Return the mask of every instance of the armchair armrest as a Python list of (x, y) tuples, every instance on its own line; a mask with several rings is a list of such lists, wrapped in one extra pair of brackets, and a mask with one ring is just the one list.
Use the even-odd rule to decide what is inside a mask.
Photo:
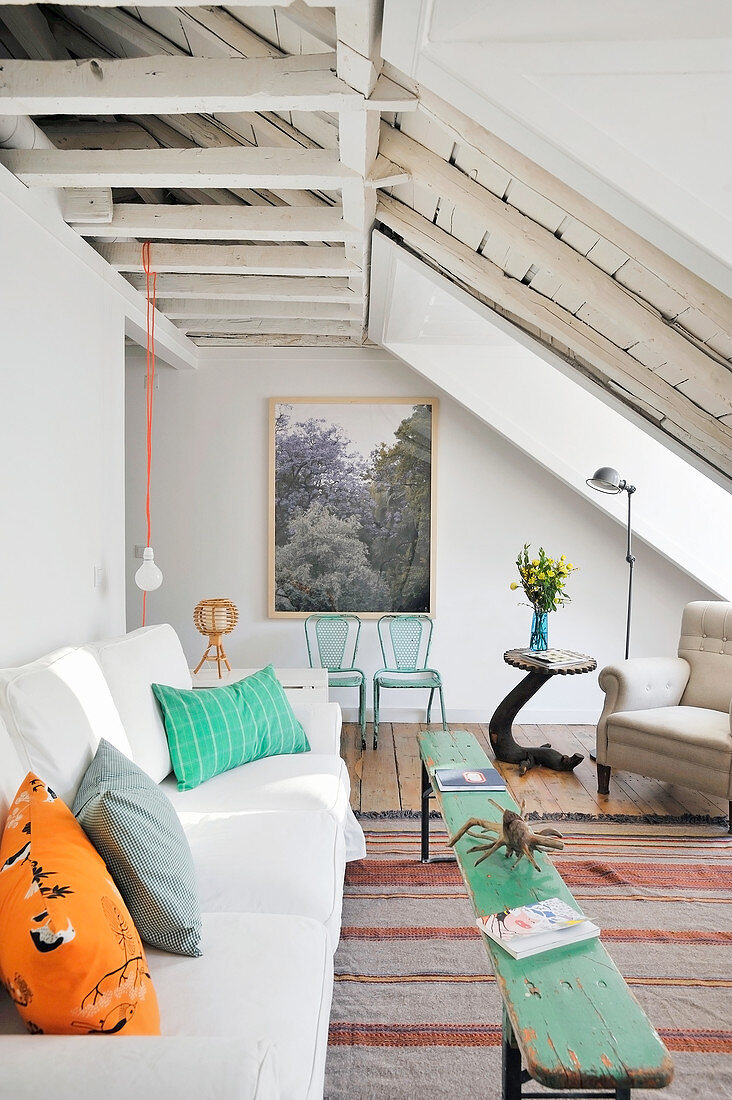
[(597, 754), (599, 764), (604, 762), (607, 742), (606, 731), (607, 720), (610, 715), (622, 711), (644, 710), (679, 705), (690, 675), (690, 665), (682, 658), (640, 658), (630, 659), (617, 665), (609, 665), (601, 670), (598, 682), (606, 697), (602, 713), (597, 726)]
[(16, 1097), (53, 1095), (54, 1100), (78, 1100), (80, 1095), (94, 1095), (110, 1100), (127, 1100), (131, 1097), (153, 1097), (157, 1100), (212, 1100), (224, 1096), (237, 1100), (269, 1100), (280, 1095), (274, 1049), (263, 1042), (243, 1042), (241, 1038), (224, 1038), (204, 1036), (95, 1036), (86, 1040), (77, 1036), (4, 1036), (0, 1037), (3, 1094)]

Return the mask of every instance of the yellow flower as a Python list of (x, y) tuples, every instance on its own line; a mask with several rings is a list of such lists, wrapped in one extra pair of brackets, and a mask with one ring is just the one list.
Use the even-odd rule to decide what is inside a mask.
[(545, 577), (545, 574), (542, 572), (541, 571), (538, 575), (538, 579), (541, 580), (547, 579)]
[(539, 560), (535, 559), (531, 561), (531, 563), (534, 567), (538, 567), (540, 563)]
[(510, 583), (510, 590), (514, 590), (518, 589), (519, 585), (515, 582)]
[(570, 570), (574, 569), (573, 563), (569, 562), (567, 564), (567, 569)]
[(553, 570), (547, 570), (546, 576), (550, 578), (555, 576), (555, 574)]

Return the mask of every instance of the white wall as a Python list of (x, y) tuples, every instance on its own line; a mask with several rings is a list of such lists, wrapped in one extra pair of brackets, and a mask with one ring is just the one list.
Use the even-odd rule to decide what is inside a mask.
[[(0, 460), (3, 472), (3, 536), (0, 542), (0, 666), (25, 662), (63, 644), (83, 641), (124, 631), (124, 311), (109, 288), (41, 224), (48, 213), (40, 204), (34, 217), (26, 188), (0, 169)], [(94, 565), (103, 567), (101, 585), (94, 587)]]
[[(292, 667), (307, 663), (302, 622), (267, 619), (267, 528), (268, 400), (269, 396), (426, 395), (424, 379), (384, 351), (320, 349), (270, 350), (188, 373), (162, 369), (156, 394), (153, 470), (153, 546), (164, 577), (163, 587), (148, 597), (148, 622), (169, 621), (179, 630), (190, 663), (196, 663), (206, 644), (192, 625), (192, 610), (200, 598), (226, 596), (239, 606), (239, 624), (225, 642), (233, 666), (255, 667), (268, 662)], [(524, 542), (542, 543), (550, 554), (565, 553), (582, 568), (571, 581), (572, 604), (550, 617), (550, 644), (594, 654), (600, 666), (623, 656), (627, 571), (623, 530), (436, 387), (440, 403), (437, 449), (437, 601), (432, 663), (444, 674), (449, 719), (456, 721), (485, 720), (519, 676), (501, 660), (505, 649), (528, 645), (531, 612), (508, 587), (515, 575), (514, 559)], [(710, 598), (708, 592), (642, 543), (637, 546), (633, 654), (673, 654), (683, 606), (689, 600)], [(134, 572), (133, 544), (144, 542), (144, 363), (138, 358), (128, 365), (127, 406), (128, 503), (128, 580)], [(523, 721), (594, 721), (602, 699), (594, 675), (554, 678), (522, 713)], [(365, 622), (359, 663), (369, 677), (380, 664), (373, 621)], [(418, 717), (412, 693), (386, 693), (386, 712), (405, 720)], [(140, 624), (140, 593), (128, 582), (128, 629)]]

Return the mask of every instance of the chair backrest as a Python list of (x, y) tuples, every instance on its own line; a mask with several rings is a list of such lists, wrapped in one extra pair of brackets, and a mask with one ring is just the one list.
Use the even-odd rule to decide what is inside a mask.
[(692, 669), (689, 680), (681, 700), (682, 705), (694, 706), (728, 712), (732, 698), (732, 603), (711, 601), (690, 603), (685, 607), (682, 618), (678, 655), (686, 660)]
[(354, 668), (362, 621), (355, 614), (317, 613), (308, 617), (305, 621), (305, 629), (310, 667), (323, 667), (331, 671), (350, 670)]
[(391, 670), (404, 672), (417, 671), (426, 668), (431, 642), (433, 623), (429, 616), (418, 614), (389, 614), (381, 617), (378, 621), (378, 633), (385, 667)]

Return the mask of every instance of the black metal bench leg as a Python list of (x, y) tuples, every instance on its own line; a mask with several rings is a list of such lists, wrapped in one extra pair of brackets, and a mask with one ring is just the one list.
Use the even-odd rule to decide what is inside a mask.
[(521, 1055), (514, 1038), (512, 1029), (504, 1006), (503, 1011), (502, 1038), (502, 1100), (521, 1100), (522, 1080)]
[(615, 1094), (616, 1100), (631, 1100), (631, 1091), (629, 1087), (625, 1087), (617, 1086)]
[(429, 802), (432, 790), (430, 780), (424, 762), (422, 762), (421, 767), (421, 862), (425, 863), (429, 861), (429, 817), (430, 811)]

